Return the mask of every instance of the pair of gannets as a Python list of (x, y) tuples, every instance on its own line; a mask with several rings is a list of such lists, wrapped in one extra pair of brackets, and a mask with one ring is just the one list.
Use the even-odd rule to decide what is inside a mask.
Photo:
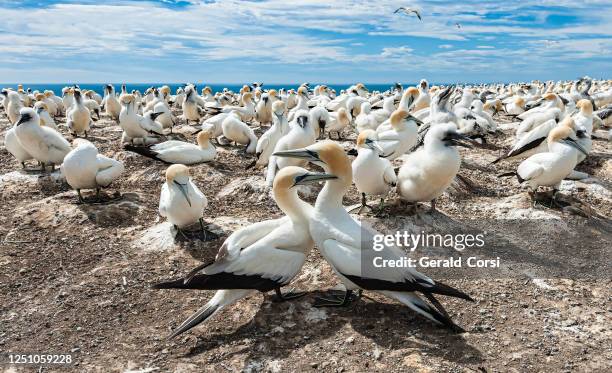
[(214, 262), (201, 265), (183, 278), (154, 285), (157, 289), (179, 288), (184, 289), (218, 290), (209, 302), (187, 319), (173, 331), (170, 337), (176, 336), (190, 329), (214, 315), (224, 308), (256, 292), (266, 292), (274, 290), (279, 298), (283, 300), (295, 299), (305, 293), (281, 293), (280, 288), (288, 284), (298, 274), (314, 244), (309, 231), (309, 224), (314, 208), (299, 198), (295, 186), (331, 179), (336, 177), (326, 174), (313, 173), (298, 167), (287, 167), (280, 171), (274, 181), (273, 190), (274, 198), (281, 210), (285, 213), (284, 217), (260, 222), (237, 230), (226, 239), (220, 249)]
[(417, 142), (417, 124), (415, 118), (410, 116), (408, 112), (402, 109), (398, 109), (389, 117), (390, 128), (385, 130), (386, 127), (381, 126), (377, 129), (379, 144), (383, 150), (383, 155), (391, 161), (403, 155), (415, 146)]
[(124, 169), (123, 163), (98, 153), (98, 149), (89, 141), (82, 139), (75, 139), (73, 142), (74, 148), (67, 154), (61, 167), (61, 171), (66, 178), (67, 183), (76, 191), (80, 202), (84, 202), (81, 192), (82, 189), (96, 189), (96, 198), (99, 198), (100, 189), (107, 187), (123, 173)]
[[(377, 268), (366, 262), (372, 255), (364, 246), (362, 240), (368, 242), (378, 232), (351, 217), (342, 204), (342, 200), (352, 183), (352, 170), (351, 163), (342, 147), (338, 144), (331, 141), (323, 141), (302, 149), (274, 152), (276, 157), (290, 157), (308, 161), (324, 168), (326, 173), (337, 178), (328, 180), (318, 196), (308, 225), (310, 234), (320, 252), (346, 287), (344, 297), (336, 299), (319, 299), (315, 306), (345, 306), (352, 300), (353, 290), (365, 290), (374, 291), (399, 301), (418, 313), (435, 322), (460, 332), (461, 328), (454, 324), (440, 303), (434, 297), (434, 293), (472, 300), (468, 295), (447, 285), (435, 281), (411, 268)], [(394, 246), (375, 253), (384, 259), (397, 260), (407, 255), (399, 248)], [(415, 293), (422, 293), (433, 303), (433, 308)]]
[[(57, 131), (45, 126), (41, 126), (39, 116), (34, 109), (25, 107), (20, 110), (20, 116), (13, 129), (16, 138), (19, 144), (25, 153), (20, 154), (15, 158), (22, 159), (25, 154), (29, 154), (34, 159), (40, 162), (42, 170), (46, 171), (46, 165), (51, 165), (53, 170), (56, 165), (61, 165), (66, 155), (72, 150), (67, 140)], [(12, 135), (7, 135), (7, 141), (13, 142)], [(15, 149), (7, 147), (10, 151)]]
[(124, 148), (150, 158), (167, 163), (190, 165), (210, 161), (214, 159), (216, 155), (216, 148), (210, 142), (211, 134), (205, 130), (198, 133), (197, 138), (197, 145), (182, 141), (175, 140), (171, 140), (148, 146), (133, 146), (127, 143)]

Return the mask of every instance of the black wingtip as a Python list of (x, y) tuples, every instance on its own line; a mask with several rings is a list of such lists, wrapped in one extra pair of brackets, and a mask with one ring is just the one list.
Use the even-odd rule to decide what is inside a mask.
[(150, 287), (153, 289), (170, 289), (183, 288), (184, 286), (184, 281), (181, 277), (181, 279), (173, 280), (154, 284)]
[(431, 293), (442, 295), (449, 296), (466, 300), (474, 303), (474, 299), (467, 294), (453, 287), (440, 282), (436, 281), (434, 286), (432, 289)]

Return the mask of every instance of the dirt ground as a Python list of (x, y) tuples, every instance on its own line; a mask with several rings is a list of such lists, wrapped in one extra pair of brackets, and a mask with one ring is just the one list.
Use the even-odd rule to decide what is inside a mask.
[[(271, 371), (378, 372), (451, 372), (612, 371), (612, 289), (609, 270), (612, 235), (611, 213), (612, 149), (608, 141), (594, 140), (594, 151), (579, 169), (593, 174), (598, 183), (569, 183), (571, 190), (563, 192), (578, 208), (554, 209), (543, 206), (532, 208), (525, 192), (519, 188), (515, 179), (498, 179), (495, 175), (517, 163), (489, 164), (502, 150), (488, 149), (461, 150), (465, 161), (460, 173), (473, 183), (472, 188), (456, 186), (437, 201), (440, 212), (409, 214), (392, 194), (385, 214), (378, 217), (369, 214), (368, 221), (388, 227), (405, 224), (445, 224), (474, 219), (483, 227), (524, 241), (523, 248), (542, 261), (549, 257), (545, 244), (569, 247), (569, 255), (594, 276), (572, 276), (541, 279), (510, 267), (511, 275), (490, 275), (450, 279), (446, 282), (473, 296), (475, 303), (446, 298), (442, 300), (453, 320), (467, 332), (453, 335), (393, 301), (370, 292), (346, 309), (320, 309), (311, 307), (316, 294), (337, 285), (337, 280), (316, 250), (311, 253), (294, 287), (312, 292), (294, 302), (276, 303), (271, 294), (256, 295), (227, 309), (205, 323), (172, 340), (165, 339), (169, 332), (212, 297), (213, 292), (153, 290), (151, 284), (183, 275), (201, 262), (213, 258), (223, 239), (238, 225), (281, 216), (278, 208), (261, 185), (262, 170), (243, 170), (250, 160), (239, 147), (220, 148), (216, 161), (191, 167), (193, 178), (210, 200), (203, 218), (220, 229), (220, 239), (162, 244), (153, 231), (163, 223), (156, 211), (166, 165), (122, 150), (119, 127), (104, 116), (95, 125), (90, 137), (101, 153), (124, 161), (126, 173), (106, 193), (112, 196), (119, 191), (123, 197), (107, 204), (80, 204), (68, 185), (36, 171), (23, 171), (4, 147), (0, 148), (0, 348), (3, 353), (71, 353), (75, 362), (72, 366), (45, 366), (40, 371), (131, 372)], [(534, 224), (531, 232), (504, 221), (518, 211), (526, 220), (554, 221), (556, 231)], [(503, 149), (512, 142), (509, 128), (488, 143)], [(38, 371), (39, 366), (11, 367), (3, 355), (0, 368), (9, 371)], [(0, 116), (0, 139), (10, 126), (3, 112)], [(355, 189), (344, 200), (346, 206), (360, 202)], [(351, 147), (356, 135), (347, 133), (344, 145)], [(306, 199), (314, 203), (315, 192)], [(60, 130), (70, 139), (64, 126)]]

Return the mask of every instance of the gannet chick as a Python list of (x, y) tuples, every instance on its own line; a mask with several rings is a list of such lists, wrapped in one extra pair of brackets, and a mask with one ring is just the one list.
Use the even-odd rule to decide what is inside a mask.
[(585, 155), (589, 154), (575, 139), (576, 137), (574, 131), (568, 126), (560, 126), (551, 130), (547, 140), (549, 151), (532, 155), (521, 163), (518, 167), (516, 172), (505, 173), (499, 176), (507, 176), (516, 175), (519, 183), (527, 187), (531, 196), (535, 206), (536, 200), (535, 195), (539, 186), (549, 186), (553, 187), (553, 202), (556, 203), (556, 194), (560, 186), (562, 180), (568, 176), (577, 164), (577, 157), (579, 152)]
[(34, 107), (39, 115), (40, 119), (40, 124), (41, 126), (45, 126), (53, 129), (57, 131), (58, 130), (56, 124), (54, 120), (50, 114), (47, 109), (48, 108), (47, 104), (41, 101), (35, 103)]
[(210, 133), (207, 131), (200, 131), (197, 136), (197, 145), (177, 140), (171, 140), (148, 146), (134, 146), (127, 144), (124, 148), (150, 158), (167, 163), (191, 165), (210, 161), (214, 159), (216, 155), (216, 148), (210, 142)]
[(425, 137), (423, 147), (405, 157), (398, 174), (398, 193), (402, 200), (410, 202), (420, 202), (431, 201), (431, 211), (435, 210), (435, 201), (451, 184), (460, 168), (461, 158), (456, 146), (472, 147), (458, 140), (473, 141), (467, 137), (458, 133), (456, 126), (452, 123), (433, 125)]
[[(380, 233), (358, 221), (349, 215), (342, 204), (342, 200), (352, 183), (352, 170), (350, 161), (343, 148), (333, 141), (323, 141), (302, 149), (289, 150), (275, 153), (276, 157), (292, 157), (312, 162), (324, 168), (326, 173), (338, 177), (327, 181), (318, 196), (312, 216), (309, 221), (310, 233), (320, 252), (346, 287), (344, 298), (333, 300), (319, 299), (314, 306), (346, 306), (351, 302), (353, 290), (364, 290), (375, 291), (399, 301), (413, 310), (435, 322), (458, 331), (463, 330), (454, 324), (440, 303), (435, 299), (434, 293), (472, 300), (468, 295), (447, 285), (435, 281), (411, 268), (396, 268), (391, 271), (387, 268), (378, 268), (371, 265), (367, 267), (367, 274), (364, 273), (364, 258), (369, 258), (372, 253), (366, 251), (368, 246), (363, 242), (372, 242), (374, 236)], [(393, 246), (376, 253), (381, 259), (398, 260), (407, 255), (400, 248)], [(414, 292), (420, 292), (433, 302), (436, 308), (430, 306)]]
[(182, 233), (181, 229), (188, 227), (199, 221), (202, 233), (205, 235), (205, 231), (203, 221), (203, 212), (208, 203), (207, 198), (191, 180), (189, 168), (181, 164), (170, 165), (166, 171), (166, 181), (163, 185), (161, 191), (159, 205), (159, 214), (173, 224), (178, 233)]
[(358, 135), (357, 142), (357, 148), (358, 154), (352, 163), (352, 168), (355, 185), (362, 196), (361, 206), (359, 208), (358, 215), (365, 209), (369, 207), (366, 202), (366, 195), (377, 196), (381, 196), (379, 211), (383, 210), (384, 196), (396, 185), (397, 179), (393, 167), (388, 159), (379, 157), (384, 151), (377, 143), (378, 137), (375, 131), (371, 130), (365, 130)]
[(341, 133), (344, 128), (350, 125), (351, 121), (351, 117), (349, 115), (349, 111), (344, 108), (339, 108), (337, 112), (329, 112), (330, 120), (327, 126), (328, 135), (331, 140), (331, 133), (334, 132), (337, 134), (337, 139), (339, 140), (342, 138)]
[[(276, 146), (274, 152), (304, 147), (315, 143), (316, 137), (313, 126), (310, 122), (309, 114), (307, 110), (301, 110), (296, 113), (296, 118), (291, 122), (289, 132), (278, 141)], [(290, 166), (304, 166), (306, 162), (298, 159), (284, 158), (278, 158), (271, 155), (266, 174), (266, 184), (272, 187), (277, 170)]]
[(391, 127), (389, 131), (378, 132), (378, 143), (383, 152), (382, 155), (389, 160), (393, 160), (401, 156), (414, 147), (417, 142), (417, 124), (413, 117), (410, 116), (408, 112), (402, 109), (398, 109), (391, 115), (390, 120)]
[(90, 129), (91, 119), (91, 114), (88, 108), (84, 105), (80, 90), (74, 90), (74, 97), (75, 101), (70, 109), (67, 114), (67, 122), (66, 124), (70, 131), (73, 136), (83, 135), (87, 138), (87, 133)]
[(210, 301), (173, 331), (170, 337), (176, 336), (190, 329), (214, 315), (226, 307), (258, 291), (263, 293), (274, 290), (279, 300), (290, 300), (300, 297), (306, 293), (281, 293), (280, 288), (289, 284), (294, 277), (298, 274), (314, 244), (309, 231), (309, 222), (313, 208), (307, 203), (299, 199), (296, 186), (335, 178), (331, 175), (313, 173), (298, 167), (287, 167), (280, 171), (274, 181), (273, 190), (274, 198), (281, 210), (285, 213), (284, 217), (260, 222), (240, 229), (229, 236), (222, 245), (214, 262), (197, 267), (187, 277), (154, 285), (155, 289), (166, 289), (171, 288), (213, 290), (219, 289)]
[(61, 167), (62, 172), (65, 177), (68, 184), (76, 191), (80, 202), (84, 202), (81, 192), (82, 189), (96, 189), (96, 199), (99, 199), (100, 188), (106, 188), (124, 172), (124, 166), (122, 162), (107, 157), (98, 153), (97, 148), (89, 141), (82, 139), (75, 139), (73, 142), (74, 148), (67, 154)]
[(246, 149), (246, 153), (255, 153), (257, 145), (257, 138), (252, 128), (240, 120), (241, 116), (238, 111), (232, 111), (228, 117), (222, 122), (222, 128), (224, 137), (236, 143), (247, 145)]
[(118, 122), (120, 114), (122, 108), (120, 103), (115, 94), (115, 89), (113, 85), (107, 84), (104, 89), (105, 93), (105, 96), (103, 100), (102, 106), (104, 106), (106, 114), (114, 120)]
[(66, 155), (72, 150), (68, 141), (64, 139), (60, 133), (48, 127), (40, 126), (40, 120), (38, 115), (34, 109), (30, 108), (22, 108), (20, 111), (20, 117), (15, 126), (15, 133), (19, 142), (26, 151), (35, 159), (41, 163), (41, 167), (44, 173), (46, 170), (46, 165), (50, 164), (53, 171), (56, 165), (61, 165)]
[(286, 122), (285, 113), (286, 105), (281, 101), (275, 101), (271, 106), (273, 114), (273, 124), (258, 140), (256, 148), (256, 159), (253, 165), (259, 167), (267, 165), (270, 157), (281, 137), (288, 132), (288, 123)]

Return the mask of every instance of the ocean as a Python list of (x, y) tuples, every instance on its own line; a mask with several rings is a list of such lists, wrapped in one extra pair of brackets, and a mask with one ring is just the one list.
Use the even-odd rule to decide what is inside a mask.
[[(39, 91), (48, 90), (52, 90), (56, 95), (60, 96), (63, 87), (75, 85), (75, 83), (47, 84), (40, 83), (38, 84), (24, 84), (24, 89), (30, 89)], [(127, 91), (136, 90), (143, 92), (148, 88), (153, 86), (158, 87), (165, 85), (169, 86), (173, 94), (175, 93), (177, 88), (184, 86), (184, 84), (170, 83), (149, 83), (143, 84), (139, 83), (135, 84), (130, 83), (126, 83)], [(244, 84), (207, 84), (201, 83), (196, 85), (199, 93), (205, 85), (210, 86), (214, 92), (222, 91), (225, 87), (237, 93)], [(86, 89), (95, 91), (102, 95), (104, 83), (77, 83), (81, 89)], [(295, 83), (291, 84), (264, 84), (263, 89), (278, 89), (283, 88), (287, 89), (299, 87), (300, 83)], [(387, 84), (365, 84), (370, 91), (385, 91), (392, 87), (393, 83)], [(325, 84), (329, 87), (335, 89), (339, 94), (340, 90), (348, 88), (351, 84)], [(0, 87), (17, 89), (17, 84), (0, 84)], [(112, 83), (115, 87), (116, 91), (119, 92), (122, 83)], [(310, 87), (313, 88), (320, 83), (310, 83)], [(414, 83), (401, 84), (405, 87), (416, 84)]]

